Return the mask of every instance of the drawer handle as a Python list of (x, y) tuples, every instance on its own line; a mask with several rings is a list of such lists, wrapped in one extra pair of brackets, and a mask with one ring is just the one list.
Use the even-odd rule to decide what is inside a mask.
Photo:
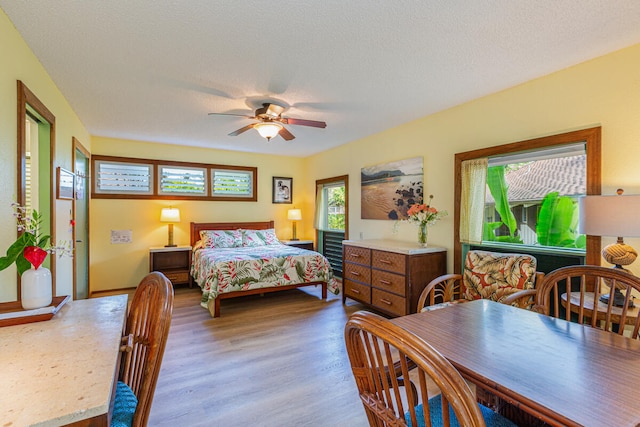
[(360, 275), (359, 273), (355, 271), (351, 271), (350, 273), (354, 276), (360, 276)]
[(361, 256), (358, 254), (353, 253), (349, 255), (352, 257), (358, 258)]
[(361, 292), (359, 290), (355, 289), (351, 289), (351, 292), (355, 294), (360, 294)]
[(392, 302), (388, 300), (381, 298), (380, 301), (388, 305), (392, 305)]
[(380, 279), (379, 278), (379, 282), (386, 285), (391, 285), (391, 282), (386, 280)]
[(387, 264), (392, 264), (391, 261), (390, 261), (383, 259), (378, 260), (382, 263)]

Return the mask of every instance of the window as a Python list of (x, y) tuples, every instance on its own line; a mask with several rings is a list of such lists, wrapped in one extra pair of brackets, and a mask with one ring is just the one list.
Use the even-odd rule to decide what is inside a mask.
[[(500, 156), (488, 157), (487, 180), (485, 195), (485, 212), (494, 212), (484, 218), (494, 218), (484, 223), (482, 241), (512, 243), (545, 247), (556, 247), (576, 249), (585, 249), (586, 237), (577, 233), (579, 216), (577, 198), (586, 194), (586, 154), (584, 142)], [(530, 209), (538, 213), (530, 221), (527, 214)]]
[(94, 155), (92, 161), (93, 178), (92, 183), (92, 198), (178, 199), (187, 200), (246, 201), (257, 201), (257, 168), (251, 167), (234, 166), (141, 159)]
[(342, 276), (342, 241), (348, 238), (348, 175), (344, 175), (316, 181), (316, 209), (314, 223), (317, 235), (317, 251), (323, 254), (329, 261), (337, 278)]
[(253, 171), (247, 171), (228, 169), (211, 169), (212, 179), (212, 196), (219, 198), (252, 198), (254, 193), (254, 176)]
[[(584, 147), (585, 195), (595, 195), (601, 193), (601, 127), (595, 127), (565, 133), (460, 153), (455, 154), (455, 185), (454, 230), (454, 272), (461, 271), (464, 244), (476, 242), (482, 239), (487, 231), (481, 226), (476, 228), (473, 218), (477, 218), (478, 211), (485, 220), (499, 221), (506, 226), (496, 236), (511, 232), (508, 227), (509, 218), (503, 218), (498, 209), (488, 209), (484, 200), (486, 193), (483, 182), (482, 191), (476, 192), (472, 190), (474, 180), (465, 180), (463, 171), (466, 164), (483, 159), (493, 161), (493, 166), (502, 166), (496, 163), (499, 158), (506, 160), (506, 165), (512, 164), (528, 166), (533, 153), (540, 153), (548, 149), (558, 148), (563, 149), (578, 144)], [(586, 254), (584, 263), (598, 265), (600, 261), (600, 236), (586, 236), (584, 247)], [(537, 202), (531, 206), (522, 202), (523, 208), (527, 208), (527, 224), (531, 224), (533, 217), (538, 218), (542, 213), (542, 206)], [(571, 183), (561, 167), (553, 174), (566, 184)], [(467, 200), (474, 202), (479, 193), (480, 203), (468, 203)], [(517, 154), (526, 156), (518, 159)], [(480, 237), (476, 239), (476, 229)], [(464, 236), (470, 240), (462, 240)], [(542, 156), (536, 159), (543, 160)]]
[(179, 195), (190, 195), (207, 196), (207, 191), (206, 168), (196, 168), (169, 166), (164, 166), (160, 165), (159, 170), (160, 179), (159, 181), (160, 185), (158, 193), (164, 195), (178, 194)]
[(141, 163), (123, 162), (96, 160), (94, 166), (95, 184), (93, 193), (98, 194), (110, 194), (149, 195), (153, 194), (153, 165)]

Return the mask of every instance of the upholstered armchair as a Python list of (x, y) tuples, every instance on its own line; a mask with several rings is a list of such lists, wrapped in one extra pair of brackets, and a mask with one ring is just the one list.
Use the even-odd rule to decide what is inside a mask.
[(514, 253), (501, 253), (478, 250), (470, 250), (467, 254), (462, 274), (449, 274), (438, 277), (429, 283), (423, 291), (418, 301), (417, 312), (426, 311), (462, 302), (471, 301), (477, 299), (490, 299), (497, 302), (506, 303), (523, 308), (529, 308), (533, 303), (534, 291), (521, 292), (525, 290), (533, 290), (537, 281), (542, 279), (543, 273), (536, 273), (537, 259), (533, 255)]

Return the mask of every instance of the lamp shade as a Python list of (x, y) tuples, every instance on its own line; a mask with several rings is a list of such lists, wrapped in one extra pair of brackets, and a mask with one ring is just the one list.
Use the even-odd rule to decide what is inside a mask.
[(274, 122), (262, 122), (254, 125), (254, 129), (256, 129), (260, 135), (268, 140), (274, 137), (279, 133), (283, 126), (281, 124)]
[(163, 208), (161, 212), (160, 222), (164, 222), (171, 223), (176, 223), (180, 222), (180, 213), (179, 209), (175, 208)]
[(586, 196), (579, 198), (579, 232), (585, 234), (595, 236), (632, 237), (640, 237), (640, 222), (637, 218), (638, 213), (640, 213), (640, 195), (611, 195), (609, 196)]
[(302, 219), (301, 212), (301, 210), (299, 209), (291, 209), (289, 210), (288, 211), (288, 219), (292, 221), (297, 221)]

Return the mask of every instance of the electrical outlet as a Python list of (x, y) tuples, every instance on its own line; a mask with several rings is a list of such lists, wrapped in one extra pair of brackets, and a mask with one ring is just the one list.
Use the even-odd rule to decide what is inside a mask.
[(364, 238), (364, 233), (362, 232), (360, 232), (359, 235), (360, 240), (363, 240)]

